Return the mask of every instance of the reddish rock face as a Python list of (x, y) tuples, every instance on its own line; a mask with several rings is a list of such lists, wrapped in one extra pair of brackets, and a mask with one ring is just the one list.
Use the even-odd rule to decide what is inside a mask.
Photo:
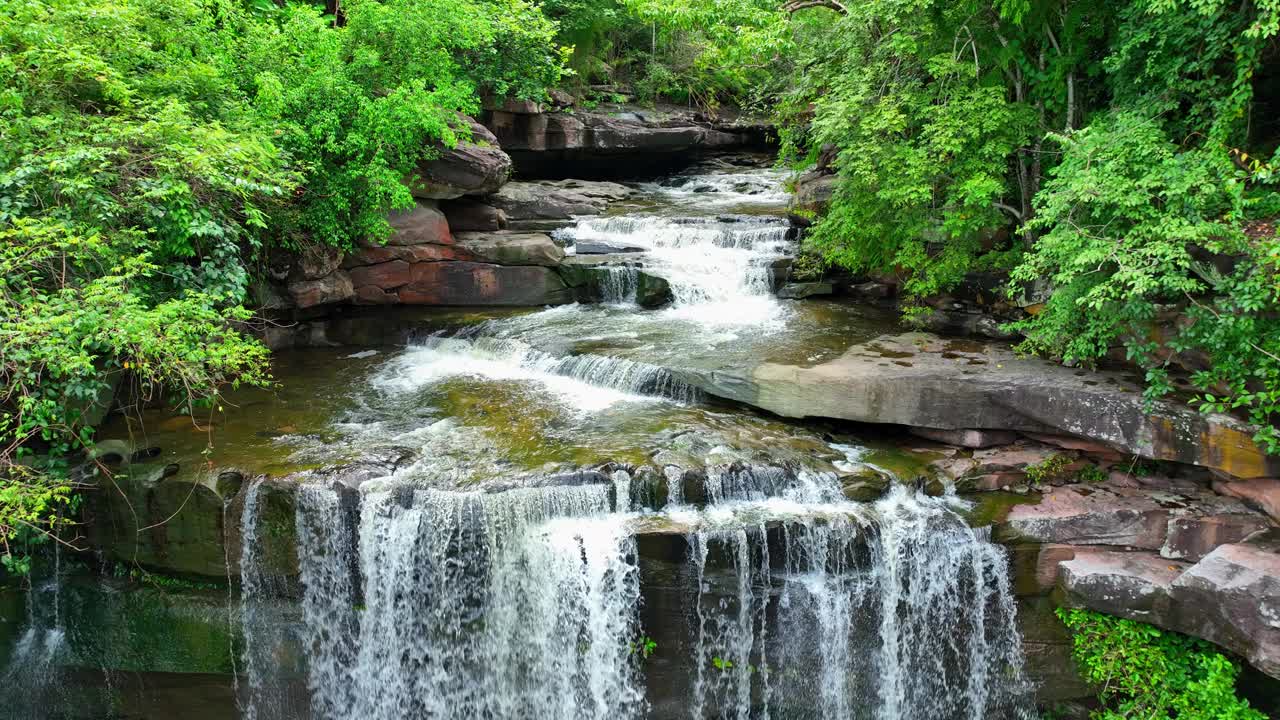
[(574, 293), (553, 269), (539, 266), (520, 266), (512, 267), (470, 262), (450, 262), (446, 263), (422, 263), (412, 266), (412, 281), (397, 291), (399, 302), (406, 304), (445, 305), (464, 306), (472, 305), (523, 306), (564, 304), (574, 301)]
[(1254, 535), (1242, 542), (1221, 545), (1194, 564), (1168, 560), (1150, 553), (1103, 551), (1080, 555), (1061, 563), (1058, 585), (1064, 603), (1149, 623), (1207, 640), (1244, 656), (1255, 667), (1273, 677), (1280, 677), (1280, 531), (1274, 530)]
[[(421, 202), (411, 210), (392, 212), (387, 219), (393, 229), (393, 234), (385, 243), (390, 246), (407, 246), (427, 244), (449, 245), (453, 243), (452, 235), (445, 215), (438, 208), (434, 202)], [(365, 247), (379, 247), (376, 242), (368, 242)]]
[(438, 157), (422, 164), (413, 178), (408, 179), (408, 184), (415, 197), (427, 199), (452, 199), (467, 195), (485, 195), (495, 192), (509, 179), (512, 169), (512, 160), (500, 147), (496, 138), (487, 128), (466, 117), (471, 133), (471, 141), (458, 143), (457, 147), (442, 149)]
[(399, 259), (372, 265), (353, 268), (349, 272), (353, 285), (357, 288), (372, 286), (385, 290), (391, 290), (409, 284), (412, 279), (411, 264)]
[(339, 270), (321, 279), (296, 282), (288, 284), (288, 291), (298, 308), (304, 309), (324, 304), (342, 302), (354, 297), (354, 289), (352, 281), (346, 272)]
[(1280, 521), (1280, 480), (1274, 479), (1256, 479), (1252, 480), (1224, 481), (1214, 482), (1214, 489), (1221, 494), (1241, 499), (1247, 504), (1265, 513), (1275, 521)]

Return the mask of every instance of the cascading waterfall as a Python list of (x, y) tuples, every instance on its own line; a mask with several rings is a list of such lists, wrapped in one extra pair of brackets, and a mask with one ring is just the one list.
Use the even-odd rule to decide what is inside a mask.
[[(690, 714), (691, 719), (764, 717), (897, 720), (922, 717), (966, 719), (1031, 717), (1004, 552), (968, 526), (946, 504), (900, 487), (874, 506), (826, 504), (811, 514), (779, 523), (781, 554), (776, 567), (769, 569), (770, 532), (763, 526), (728, 526), (701, 530), (690, 537), (690, 558), (699, 580), (695, 599), (697, 676)], [(719, 551), (718, 573), (708, 564), (709, 548)]]
[[(671, 286), (675, 310), (707, 322), (759, 320), (767, 317), (766, 309), (776, 309), (773, 299), (773, 263), (786, 255), (791, 247), (789, 225), (776, 219), (745, 216), (672, 218), (658, 216), (634, 215), (579, 220), (576, 225), (559, 232), (560, 239), (566, 242), (591, 241), (646, 248), (645, 265), (649, 270), (666, 278)], [(762, 307), (744, 307), (742, 303), (754, 304)]]
[(637, 301), (637, 295), (639, 287), (639, 269), (634, 265), (625, 264), (604, 266), (600, 268), (604, 273), (604, 278), (600, 285), (601, 299), (604, 303), (611, 305), (635, 305)]
[(390, 390), (405, 391), (455, 375), (476, 375), (494, 379), (512, 379), (536, 382), (565, 397), (582, 409), (591, 409), (621, 401), (651, 401), (662, 398), (685, 404), (696, 402), (700, 395), (694, 387), (677, 379), (667, 370), (658, 366), (616, 357), (586, 354), (559, 357), (537, 350), (520, 341), (489, 337), (448, 337), (436, 335), (422, 340), (400, 356), (375, 379), (375, 384)]
[(264, 539), (269, 530), (262, 527), (263, 513), (259, 507), (265, 483), (260, 480), (249, 484), (245, 490), (241, 519), (242, 546), (241, 567), (242, 605), (241, 616), (245, 642), (243, 657), (244, 684), (240, 704), (245, 720), (284, 720), (296, 717), (296, 703), (288, 686), (287, 670), (281, 667), (283, 658), (289, 656), (297, 643), (288, 624), (281, 620), (289, 593), (284, 578), (274, 571), (263, 556), (267, 551)]
[(645, 705), (629, 646), (636, 633), (635, 616), (639, 593), (634, 540), (625, 530), (625, 514), (612, 514), (614, 485), (516, 489), (494, 494), (444, 492), (403, 487), (367, 492), (363, 498), (358, 528), (359, 563), (353, 568), (349, 551), (356, 528), (332, 521), (339, 501), (336, 491), (316, 486), (304, 487), (298, 498), (299, 535), (313, 718), (623, 718), (639, 716)]
[[(928, 498), (899, 484), (877, 504), (846, 501), (837, 474), (862, 464), (860, 447), (833, 445), (847, 463), (712, 464), (691, 469), (665, 463), (641, 483), (616, 467), (548, 485), (526, 475), (481, 491), (449, 491), (404, 484), (408, 473), (366, 482), (358, 488), (308, 483), (297, 488), (295, 516), (302, 616), (293, 623), (264, 628), (261, 613), (290, 588), (260, 569), (262, 524), (257, 486), (249, 487), (243, 512), (246, 631), (262, 630), (247, 643), (248, 718), (266, 720), (285, 716), (288, 681), (269, 676), (292, 642), (304, 663), (291, 683), (305, 686), (313, 720), (478, 718), (484, 720), (635, 718), (673, 706), (689, 720), (910, 720), (1027, 720), (1031, 717), (1004, 553), (981, 532), (971, 530), (954, 510), (955, 498)], [(778, 218), (704, 214), (699, 196), (722, 210), (750, 195), (771, 204), (777, 178), (762, 174), (661, 188), (689, 217), (638, 215), (584, 219), (560, 234), (564, 241), (587, 240), (643, 248), (642, 265), (672, 284), (674, 307), (660, 313), (632, 313), (639, 276), (635, 265), (607, 266), (603, 294), (612, 308), (545, 310), (545, 322), (596, 313), (609, 322), (641, 315), (684, 328), (736, 323), (764, 331), (784, 310), (772, 294), (772, 264), (791, 249), (787, 225)], [(581, 415), (628, 403), (699, 403), (699, 392), (660, 366), (602, 354), (556, 354), (565, 339), (510, 318), (420, 340), (376, 371), (373, 386), (397, 396), (458, 376), (520, 382), (547, 390)], [(650, 591), (679, 608), (658, 622), (689, 625), (672, 645), (658, 647), (661, 661), (638, 658), (635, 643), (673, 628), (642, 627), (640, 617), (654, 607)], [(707, 342), (734, 342), (734, 327), (697, 336)], [(414, 467), (429, 485), (434, 465), (428, 452)], [(649, 571), (671, 580), (669, 589), (641, 586)], [(609, 341), (629, 349), (625, 332), (608, 329)], [(646, 683), (653, 672), (677, 686)]]

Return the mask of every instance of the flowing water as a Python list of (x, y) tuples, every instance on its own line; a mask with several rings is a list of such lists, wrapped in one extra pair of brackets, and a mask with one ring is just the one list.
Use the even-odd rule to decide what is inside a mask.
[[(590, 242), (628, 251), (603, 257), (605, 303), (494, 315), (442, 332), (424, 332), (404, 350), (363, 353), (315, 351), (281, 358), (286, 388), (269, 398), (246, 393), (226, 421), (237, 447), (205, 456), (199, 434), (178, 425), (161, 432), (165, 461), (185, 466), (210, 460), (271, 481), (247, 480), (234, 511), (241, 538), (238, 611), (232, 621), (236, 706), (207, 716), (277, 720), (725, 718), (943, 719), (1031, 717), (1004, 551), (964, 523), (956, 497), (928, 498), (900, 484), (875, 504), (846, 501), (842, 484), (850, 477), (885, 473), (873, 448), (831, 440), (822, 429), (708, 401), (683, 375), (741, 369), (763, 361), (818, 362), (880, 332), (887, 322), (872, 311), (824, 301), (781, 302), (772, 293), (793, 246), (780, 172), (724, 165), (640, 187), (641, 195), (603, 217), (582, 219), (556, 235), (571, 251)], [(666, 279), (673, 299), (667, 307), (647, 311), (635, 305), (641, 271)], [(15, 661), (33, 665), (36, 652), (24, 637)]]

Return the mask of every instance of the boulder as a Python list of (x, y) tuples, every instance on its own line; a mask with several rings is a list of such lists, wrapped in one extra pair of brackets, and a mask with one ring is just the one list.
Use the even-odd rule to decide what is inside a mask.
[(414, 197), (426, 199), (451, 199), (469, 195), (485, 195), (495, 192), (506, 183), (512, 173), (512, 160), (499, 146), (497, 138), (482, 125), (468, 118), (472, 140), (458, 143), (456, 147), (442, 149), (438, 157), (424, 162), (407, 182)]
[(566, 304), (575, 301), (575, 293), (553, 268), (539, 266), (507, 266), (474, 262), (441, 262), (414, 264), (411, 282), (396, 291), (398, 301), (403, 304), (467, 306), (533, 306)]
[(1108, 545), (1157, 550), (1165, 544), (1170, 512), (1145, 494), (1125, 497), (1111, 491), (1075, 486), (1049, 488), (1039, 503), (1015, 506), (1003, 524), (997, 527), (997, 534), (1004, 541), (1012, 541), (1082, 545)]
[(1094, 552), (1075, 557), (1060, 564), (1059, 587), (1064, 592), (1066, 604), (1087, 607), (1099, 612), (1155, 624), (1167, 619), (1168, 594), (1173, 582), (1187, 568), (1185, 564), (1166, 560), (1150, 553)]
[(1173, 581), (1169, 588), (1169, 617), (1158, 624), (1205, 639), (1241, 654), (1255, 667), (1273, 677), (1280, 677), (1280, 533), (1274, 531), (1245, 542), (1220, 546)]
[(1243, 542), (1221, 545), (1195, 564), (1171, 561), (1149, 553), (1096, 552), (1061, 563), (1058, 585), (1064, 603), (1149, 623), (1206, 640), (1245, 657), (1258, 670), (1280, 679), (1280, 531), (1273, 530), (1256, 534)]
[(598, 198), (594, 198), (570, 189), (563, 189), (532, 182), (513, 182), (508, 184), (497, 193), (487, 198), (487, 202), (500, 209), (513, 221), (550, 219), (557, 220), (566, 220), (579, 215), (598, 215), (606, 210), (607, 202)]
[(454, 236), (460, 246), (482, 261), (508, 266), (537, 265), (552, 267), (558, 266), (565, 256), (564, 250), (554, 243), (548, 235), (537, 233), (523, 233), (506, 231), (487, 233), (458, 233)]
[(812, 366), (770, 363), (714, 373), (682, 370), (683, 379), (712, 395), (743, 402), (785, 417), (818, 417), (949, 430), (973, 428), (1067, 435), (1101, 443), (1124, 453), (1209, 467), (1241, 479), (1280, 476), (1280, 458), (1270, 456), (1252, 440), (1255, 429), (1227, 415), (1206, 415), (1173, 402), (1145, 403), (1140, 385), (1121, 373), (1077, 371), (1040, 358), (1019, 356), (1005, 343), (949, 340), (925, 332), (886, 335), (854, 345), (838, 358)]
[[(446, 216), (433, 201), (419, 202), (412, 210), (394, 211), (388, 215), (388, 221), (393, 229), (393, 234), (386, 240), (385, 245), (394, 246), (406, 246), (428, 244), (438, 244), (447, 245), (452, 243), (451, 230)], [(361, 241), (364, 247), (377, 247), (385, 244), (372, 240)]]
[(837, 182), (837, 176), (814, 171), (801, 174), (796, 180), (794, 193), (788, 211), (789, 217), (796, 223), (802, 226), (807, 226), (826, 212), (833, 196)]
[(793, 282), (784, 285), (777, 290), (778, 297), (786, 299), (802, 299), (810, 297), (831, 295), (834, 291), (831, 283), (825, 282)]
[(1274, 479), (1254, 479), (1245, 481), (1233, 481), (1229, 480), (1215, 482), (1213, 486), (1216, 491), (1222, 494), (1241, 499), (1247, 504), (1265, 513), (1274, 520), (1280, 522), (1280, 480)]
[(350, 299), (354, 296), (354, 287), (351, 279), (345, 271), (337, 270), (329, 275), (316, 280), (307, 280), (291, 283), (287, 286), (287, 290), (297, 308), (304, 309), (321, 305), (343, 302)]
[(317, 280), (323, 278), (339, 268), (343, 259), (342, 251), (335, 247), (326, 245), (309, 245), (297, 257), (296, 269), (299, 276), (297, 280)]
[(484, 202), (469, 198), (460, 198), (442, 202), (440, 207), (447, 219), (449, 229), (456, 232), (469, 231), (493, 231), (505, 229), (508, 223), (508, 219), (504, 211)]

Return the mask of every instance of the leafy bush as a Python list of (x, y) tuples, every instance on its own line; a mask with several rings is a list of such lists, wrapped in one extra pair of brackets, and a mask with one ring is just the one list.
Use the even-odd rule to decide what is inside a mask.
[(527, 0), (353, 0), (344, 4), (345, 25), (339, 27), (312, 5), (243, 5), (235, 0), (0, 0), (0, 397), (0, 543), (12, 568), (19, 565), (10, 543), (49, 531), (72, 500), (68, 456), (92, 446), (97, 411), (109, 403), (117, 383), (145, 400), (166, 401), (182, 411), (215, 408), (223, 388), (268, 382), (266, 349), (239, 331), (251, 316), (243, 307), (255, 258), (272, 247), (297, 248), (319, 243), (344, 247), (389, 233), (384, 214), (414, 202), (402, 181), (440, 150), (466, 137), (458, 112), (477, 110), (480, 94), (540, 98), (560, 76), (564, 53), (553, 40), (555, 25)]
[(1056, 614), (1072, 632), (1073, 654), (1086, 680), (1098, 687), (1103, 708), (1091, 715), (1098, 720), (1173, 718), (1184, 720), (1264, 720), (1265, 716), (1235, 694), (1235, 682), (1240, 667), (1204, 641), (1159, 629), (1150, 625), (1086, 610), (1060, 608)]

